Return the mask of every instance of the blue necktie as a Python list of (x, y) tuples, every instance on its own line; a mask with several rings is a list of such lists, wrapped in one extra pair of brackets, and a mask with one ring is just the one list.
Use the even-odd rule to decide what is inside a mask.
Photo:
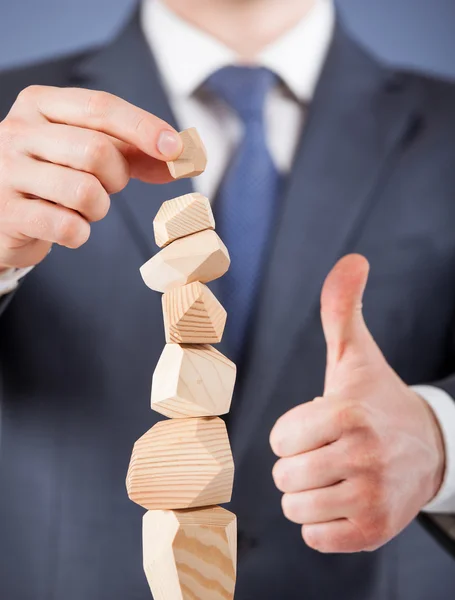
[(235, 153), (217, 194), (214, 207), (217, 231), (229, 250), (232, 263), (228, 272), (218, 283), (219, 296), (228, 313), (225, 335), (229, 355), (236, 360), (240, 359), (249, 326), (254, 319), (254, 308), (269, 240), (274, 219), (280, 183), (280, 176), (273, 162), (267, 147), (264, 114), (266, 95), (277, 82), (276, 76), (269, 70), (262, 68), (232, 66), (221, 69), (208, 78), (205, 88), (231, 107), (242, 121), (244, 134), (240, 144)]

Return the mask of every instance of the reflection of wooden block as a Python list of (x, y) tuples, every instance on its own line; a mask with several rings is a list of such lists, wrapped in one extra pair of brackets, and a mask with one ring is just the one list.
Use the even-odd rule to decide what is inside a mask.
[(130, 499), (148, 510), (161, 509), (175, 509), (214, 505), (229, 502), (231, 498), (234, 472), (233, 461), (225, 424), (220, 418), (196, 418), (160, 421), (138, 440), (134, 446), (127, 477), (127, 488)]
[(225, 310), (208, 287), (198, 281), (182, 287), (178, 288), (164, 294), (162, 298), (166, 339), (167, 343), (211, 344), (221, 342), (227, 316)]
[(183, 146), (183, 150), (178, 159), (167, 163), (171, 176), (175, 179), (187, 177), (193, 177), (199, 175), (205, 170), (207, 163), (207, 157), (206, 150), (196, 128), (190, 128), (180, 133)]
[(236, 368), (235, 364), (213, 347), (208, 345), (189, 345), (167, 344), (164, 349), (153, 375), (152, 394), (152, 409), (170, 418), (215, 416), (228, 413), (232, 398), (236, 375)]
[(144, 568), (153, 596), (157, 600), (232, 600), (234, 596), (237, 556), (237, 522), (234, 514), (220, 507), (184, 511), (151, 511), (145, 514), (143, 520), (143, 534)]
[(159, 252), (143, 265), (140, 270), (143, 280), (149, 288), (161, 292), (165, 292), (177, 287), (196, 281), (200, 281), (204, 283), (214, 280), (222, 276), (229, 269), (230, 259), (227, 249), (217, 234), (212, 230), (207, 230), (176, 240)]
[(156, 244), (160, 247), (164, 247), (171, 242), (179, 238), (208, 229), (215, 229), (215, 222), (209, 200), (204, 196), (198, 193), (190, 193), (167, 201), (163, 203), (156, 216), (153, 223)]

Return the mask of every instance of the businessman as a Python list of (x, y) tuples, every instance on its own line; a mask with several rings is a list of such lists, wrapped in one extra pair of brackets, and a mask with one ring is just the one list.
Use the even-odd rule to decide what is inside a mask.
[[(214, 0), (146, 0), (117, 35), (103, 47), (0, 74), (0, 381), (1, 409), (0, 506), (0, 597), (9, 600), (144, 600), (150, 596), (141, 565), (141, 509), (128, 501), (123, 483), (133, 442), (158, 419), (148, 407), (151, 374), (163, 347), (160, 298), (143, 287), (137, 268), (154, 253), (151, 222), (162, 201), (196, 189), (212, 199), (218, 228), (232, 255), (232, 269), (215, 290), (231, 316), (221, 348), (239, 363), (239, 378), (228, 424), (237, 468), (232, 508), (239, 517), (239, 572), (236, 599), (385, 600), (445, 600), (455, 594), (455, 493), (455, 87), (449, 83), (385, 67), (350, 37), (329, 0)], [(171, 182), (165, 163), (182, 151), (175, 131), (196, 125), (208, 148), (209, 166), (200, 179)]]

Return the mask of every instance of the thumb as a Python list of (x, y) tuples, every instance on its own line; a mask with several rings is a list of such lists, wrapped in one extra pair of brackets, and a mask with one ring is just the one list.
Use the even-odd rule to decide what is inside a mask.
[(361, 255), (351, 254), (339, 260), (327, 277), (322, 290), (321, 299), (321, 318), (327, 346), (327, 369), (331, 371), (344, 355), (344, 351), (363, 347), (370, 336), (363, 319), (362, 310), (362, 300), (368, 277), (369, 269), (369, 262)]

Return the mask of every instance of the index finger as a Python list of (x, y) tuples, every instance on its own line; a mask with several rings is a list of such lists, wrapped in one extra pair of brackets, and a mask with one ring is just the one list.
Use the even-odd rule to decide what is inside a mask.
[(109, 135), (134, 146), (153, 158), (164, 161), (174, 160), (180, 155), (183, 149), (180, 137), (173, 127), (158, 117), (110, 93), (76, 88), (62, 88), (47, 86), (32, 86), (21, 92), (13, 110), (23, 112), (33, 107), (49, 121), (98, 131)]
[(288, 457), (318, 449), (337, 440), (341, 437), (341, 432), (338, 419), (334, 418), (334, 412), (332, 404), (323, 398), (317, 398), (312, 401), (298, 406), (285, 413), (276, 423), (270, 435), (270, 443), (273, 451), (279, 458)]

